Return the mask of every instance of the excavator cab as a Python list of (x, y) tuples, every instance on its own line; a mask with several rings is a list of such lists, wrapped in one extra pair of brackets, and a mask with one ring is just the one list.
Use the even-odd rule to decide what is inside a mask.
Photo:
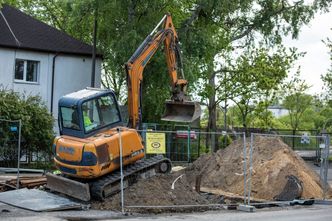
[(88, 137), (101, 131), (107, 129), (122, 125), (122, 120), (118, 105), (114, 93), (110, 90), (105, 90), (93, 88), (88, 88), (66, 95), (59, 100), (59, 122), (60, 134), (82, 138)]

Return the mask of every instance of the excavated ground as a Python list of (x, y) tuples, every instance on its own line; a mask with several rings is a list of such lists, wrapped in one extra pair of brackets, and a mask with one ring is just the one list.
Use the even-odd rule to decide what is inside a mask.
[[(124, 192), (124, 202), (125, 206), (161, 206), (184, 205), (197, 205), (208, 204), (212, 202), (217, 203), (219, 197), (203, 196), (196, 192), (189, 184), (183, 171), (179, 171), (174, 173), (158, 175), (148, 179), (140, 180), (136, 183), (128, 188)], [(92, 209), (113, 210), (121, 210), (121, 194), (117, 194), (114, 196), (107, 199), (103, 202), (92, 202)], [(165, 208), (161, 209), (155, 208), (149, 209), (139, 208), (137, 209), (130, 209), (130, 211), (137, 212), (145, 212), (150, 211), (158, 213), (159, 212), (165, 211)], [(176, 181), (174, 185), (174, 189), (171, 188), (173, 181), (181, 175), (184, 175)], [(173, 211), (169, 207), (166, 211)], [(200, 211), (200, 208), (195, 209)]]
[[(227, 195), (242, 196), (244, 183), (243, 174), (243, 142), (239, 141), (235, 141), (226, 148), (215, 153), (203, 155), (185, 170), (165, 175), (159, 175), (145, 180), (141, 180), (124, 191), (125, 206), (160, 206), (183, 205), (198, 205), (225, 202), (220, 196), (214, 196), (198, 193), (193, 189), (197, 176), (201, 175), (201, 188), (211, 190), (222, 195)], [(253, 158), (252, 189), (252, 196), (256, 199), (272, 200), (277, 195), (282, 192), (287, 180), (287, 176), (292, 175), (298, 177), (303, 186), (303, 191), (301, 197), (306, 199), (313, 198), (322, 198), (323, 194), (322, 186), (316, 173), (309, 168), (303, 160), (278, 138), (256, 137), (254, 141)], [(120, 209), (120, 193), (102, 202), (92, 202), (92, 208), (108, 210)], [(165, 209), (161, 210), (154, 208), (153, 210), (139, 209), (133, 209), (130, 211), (141, 212), (164, 212)], [(174, 184), (174, 190), (171, 189), (173, 181), (182, 174), (185, 174)], [(247, 151), (247, 161), (249, 158), (249, 154), (250, 142), (246, 143)], [(203, 208), (195, 207), (188, 210), (193, 211), (201, 210)], [(331, 189), (327, 195), (331, 198)]]

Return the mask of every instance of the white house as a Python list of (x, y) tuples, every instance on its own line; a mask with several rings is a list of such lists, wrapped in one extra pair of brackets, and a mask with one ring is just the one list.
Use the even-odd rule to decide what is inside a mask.
[(289, 110), (279, 105), (273, 105), (271, 106), (270, 107), (269, 105), (268, 110), (271, 111), (274, 117), (278, 118), (289, 114)]
[[(57, 104), (60, 97), (66, 94), (91, 86), (92, 59), (92, 46), (86, 44), (44, 23), (37, 20), (14, 8), (4, 4), (0, 14), (0, 85), (8, 89), (12, 89), (15, 91), (33, 95), (40, 95), (53, 115), (56, 120), (57, 118), (58, 108)], [(97, 54), (95, 70), (95, 87), (100, 87), (101, 75), (101, 68), (102, 56)]]

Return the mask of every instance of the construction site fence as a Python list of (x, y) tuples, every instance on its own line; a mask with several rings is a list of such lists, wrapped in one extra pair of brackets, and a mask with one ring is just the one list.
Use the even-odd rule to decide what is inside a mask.
[[(311, 139), (317, 142), (317, 145), (320, 151), (320, 157), (317, 161), (312, 167), (317, 168), (316, 169), (310, 168), (315, 171), (320, 178), (320, 181), (322, 185), (323, 194), (322, 199), (326, 199), (327, 192), (329, 188), (328, 177), (329, 162), (330, 146), (330, 136), (327, 134), (320, 135), (306, 135), (306, 139)], [(253, 178), (253, 172), (255, 169), (253, 163), (256, 159), (254, 158), (254, 154), (257, 150), (255, 147), (257, 137), (263, 137), (269, 139), (276, 139), (276, 138), (284, 140), (291, 139), (303, 139), (303, 135), (285, 135), (281, 134), (263, 133), (250, 133), (250, 145), (249, 162), (250, 160), (249, 167), (248, 176), (246, 184), (247, 186), (247, 193), (245, 193), (249, 200), (250, 205), (250, 199), (252, 191), (251, 185)], [(301, 152), (294, 152), (301, 156)], [(291, 195), (291, 189), (285, 192), (289, 192)]]
[[(293, 135), (291, 136), (282, 136), (281, 139), (291, 148), (296, 151), (303, 151), (301, 150), (313, 151), (311, 155), (302, 157), (308, 160), (314, 160), (320, 157), (319, 146), (319, 142), (316, 137), (322, 135), (322, 131), (315, 129), (309, 129), (305, 130), (299, 129), (295, 130), (291, 129), (287, 129), (269, 128), (270, 129), (262, 128), (250, 128), (234, 127), (233, 129), (238, 132), (246, 132), (247, 136), (249, 137), (251, 133), (269, 134), (286, 135)], [(319, 152), (314, 152), (317, 150)]]
[(25, 161), (24, 156), (25, 150), (20, 148), (21, 140), (21, 121), (19, 120), (12, 120), (0, 119), (0, 167), (17, 167), (18, 163), (24, 161)]
[[(239, 139), (239, 134), (245, 134), (249, 138), (251, 133), (258, 133), (284, 135), (280, 138), (302, 157), (307, 160), (319, 161), (321, 157), (321, 152), (320, 143), (317, 137), (322, 134), (317, 130), (299, 130), (275, 129), (247, 128), (238, 128), (234, 127), (232, 131), (229, 130), (225, 131), (220, 128), (215, 131), (209, 131), (205, 128), (188, 126), (188, 125), (145, 123), (140, 131), (146, 145), (146, 134), (152, 131), (156, 132), (164, 131), (165, 137), (165, 155), (174, 162), (192, 162), (203, 154), (210, 153), (224, 148), (235, 140)], [(0, 166), (7, 167), (16, 167), (17, 165), (18, 128), (17, 125), (19, 121), (15, 120), (0, 120)], [(22, 166), (31, 167), (44, 166), (51, 163), (52, 155), (49, 151), (32, 151), (30, 146), (25, 144), (24, 138), (21, 136), (20, 162)], [(51, 149), (50, 147), (45, 149)]]
[[(176, 144), (175, 149), (178, 145), (178, 139), (183, 139), (182, 142), (191, 148), (180, 151), (181, 155), (175, 156), (183, 159), (189, 161), (191, 156), (198, 156), (200, 152), (196, 148), (199, 146), (195, 146), (191, 143), (193, 139), (197, 143), (205, 139), (198, 139), (199, 136), (229, 136), (241, 142), (236, 148), (237, 152), (224, 156), (222, 152), (218, 155), (216, 165), (205, 171), (198, 180), (203, 180), (207, 177), (215, 177), (217, 181), (209, 181), (212, 185), (202, 181), (202, 185), (207, 185), (201, 196), (209, 196), (209, 194), (220, 194), (223, 200), (218, 205), (226, 205), (230, 202), (224, 201), (228, 196), (238, 199), (231, 202), (230, 206), (235, 204), (249, 206), (253, 205), (253, 200), (262, 199), (259, 194), (263, 184), (265, 193), (269, 194), (275, 190), (273, 185), (278, 185), (284, 183), (288, 176), (279, 176), (278, 172), (288, 171), (290, 176), (294, 173), (288, 170), (281, 165), (276, 168), (268, 168), (266, 167), (262, 170), (262, 163), (273, 160), (270, 155), (266, 155), (267, 159), (261, 159), (260, 151), (265, 152), (264, 147), (259, 140), (257, 142), (258, 137), (264, 137), (267, 139), (274, 139), (277, 145), (275, 148), (279, 150), (277, 139), (286, 140), (290, 138), (301, 138), (303, 135), (285, 135), (262, 133), (251, 133), (249, 137), (244, 132), (228, 134), (229, 133), (219, 133), (193, 132), (192, 130), (184, 131), (165, 131), (148, 129), (140, 131), (144, 137), (145, 145), (152, 145), (152, 148), (158, 148), (163, 145), (160, 143), (165, 141), (165, 149), (164, 156), (172, 158), (177, 152), (172, 145)], [(315, 199), (325, 199), (328, 187), (328, 161), (330, 145), (330, 137), (327, 135), (314, 136), (308, 135), (309, 138), (317, 141), (322, 153), (319, 166), (315, 170), (320, 177), (323, 190), (323, 195)], [(122, 211), (134, 209), (177, 209), (193, 207), (201, 207), (212, 206), (206, 204), (194, 203), (194, 205), (176, 203), (167, 205), (161, 202), (159, 206), (153, 199), (153, 205), (149, 205), (145, 202), (141, 204), (133, 203), (129, 196), (122, 189), (121, 193)], [(181, 184), (175, 184), (180, 180), (182, 176), (187, 176), (187, 170), (177, 177), (172, 177), (172, 185), (164, 183), (159, 185), (169, 185), (169, 194)], [(225, 181), (222, 189), (214, 184), (224, 178), (226, 180), (229, 176), (233, 176), (232, 181)], [(291, 193), (298, 190), (288, 189), (287, 181), (279, 195)], [(272, 198), (260, 202), (273, 203), (277, 199), (273, 196), (269, 196)], [(266, 174), (256, 174), (258, 170), (266, 172)], [(195, 184), (190, 183), (188, 188), (194, 188)], [(298, 174), (305, 168), (298, 168)], [(270, 177), (275, 183), (269, 183)], [(302, 175), (297, 175), (300, 180)], [(269, 145), (269, 141), (263, 145)], [(149, 152), (148, 146), (145, 151)], [(203, 187), (199, 184), (201, 191)], [(195, 149), (198, 155), (194, 154)], [(230, 170), (233, 174), (228, 174)], [(290, 201), (293, 199), (288, 199), (285, 201)], [(236, 192), (227, 192), (232, 190)], [(196, 186), (197, 184), (197, 176), (196, 178)], [(269, 182), (264, 184), (267, 180)], [(187, 135), (184, 135), (185, 131)]]
[(45, 148), (46, 151), (39, 151), (34, 148), (28, 144), (26, 142), (24, 138), (21, 133), (22, 125), (20, 120), (16, 120), (0, 119), (0, 167), (17, 167), (19, 163), (23, 167), (30, 167), (37, 164), (41, 163), (45, 163), (49, 164), (51, 158), (50, 147)]
[(209, 131), (205, 128), (198, 128), (185, 125), (172, 125), (162, 124), (144, 123), (141, 132), (144, 139), (146, 131), (165, 131), (166, 137), (166, 150), (168, 154), (167, 156), (173, 161), (191, 162), (193, 161), (203, 154), (208, 153), (222, 149), (229, 145), (232, 142), (237, 139), (239, 134), (245, 134), (249, 138), (251, 133), (271, 134), (280, 135), (285, 135), (280, 137), (284, 142), (296, 152), (301, 155), (302, 158), (306, 160), (318, 161), (321, 157), (321, 153), (320, 142), (318, 137), (322, 135), (318, 130), (299, 130), (277, 129), (245, 128), (233, 128), (234, 130), (228, 130), (218, 129), (215, 131)]
[(224, 148), (236, 140), (241, 140), (245, 139), (245, 133), (241, 133), (233, 132), (230, 134), (223, 132), (206, 132), (191, 128), (187, 130), (181, 129), (175, 131), (157, 130), (150, 129), (146, 130), (139, 130), (144, 142), (145, 151), (147, 155), (163, 154), (168, 158), (174, 163), (190, 163), (194, 161), (198, 158), (203, 154), (211, 153)]

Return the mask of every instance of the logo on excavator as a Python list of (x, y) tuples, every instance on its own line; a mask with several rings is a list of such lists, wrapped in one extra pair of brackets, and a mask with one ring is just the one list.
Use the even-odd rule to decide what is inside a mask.
[(59, 152), (66, 153), (67, 154), (74, 155), (75, 150), (74, 149), (73, 147), (68, 147), (60, 146), (59, 148)]

